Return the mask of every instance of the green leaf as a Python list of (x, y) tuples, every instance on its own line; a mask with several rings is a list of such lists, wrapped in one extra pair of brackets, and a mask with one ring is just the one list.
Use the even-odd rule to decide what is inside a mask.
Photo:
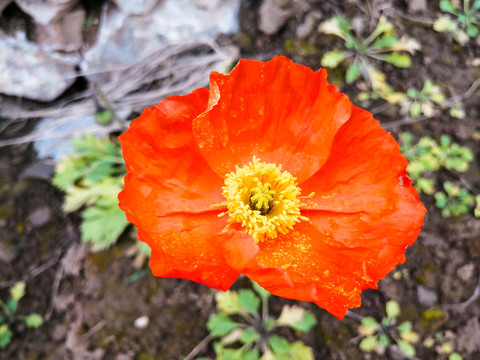
[(350, 29), (350, 26), (348, 20), (343, 17), (339, 16), (334, 16), (333, 18), (335, 19), (338, 25), (341, 32), (348, 38), (353, 38), (353, 35)]
[(434, 22), (433, 26), (434, 30), (438, 32), (448, 32), (450, 33), (455, 32), (456, 28), (457, 30), (457, 25), (455, 21), (451, 19), (447, 16), (442, 16), (438, 18)]
[(403, 340), (397, 340), (397, 344), (399, 348), (405, 355), (406, 356), (410, 358), (415, 356), (416, 353), (413, 345)]
[(321, 60), (321, 65), (324, 67), (336, 68), (346, 57), (347, 53), (340, 51), (334, 50), (326, 53), (324, 55)]
[(297, 341), (291, 344), (290, 343), (290, 348), (286, 358), (289, 360), (314, 360), (313, 352), (311, 348), (306, 346), (301, 341)]
[(72, 186), (67, 189), (67, 195), (64, 203), (63, 210), (66, 212), (73, 212), (86, 205), (93, 205), (101, 196), (110, 198), (117, 203), (117, 197), (122, 188), (123, 182), (122, 178), (114, 178), (108, 177), (96, 185), (88, 181), (85, 187), (76, 186)]
[(392, 35), (385, 35), (387, 36), (383, 36), (377, 39), (376, 40), (373, 45), (376, 48), (382, 48), (389, 47), (393, 45), (398, 42), (398, 38), (396, 36)]
[(303, 332), (308, 332), (317, 323), (315, 317), (309, 312), (305, 312), (305, 313), (301, 319), (292, 326), (295, 330)]
[(129, 224), (123, 211), (117, 206), (118, 200), (115, 198), (105, 198), (101, 197), (94, 206), (88, 208), (82, 212), (83, 221), (80, 227), (83, 241), (92, 243), (93, 247), (92, 246), (93, 251), (100, 251), (107, 248), (116, 242), (118, 238)]
[(259, 336), (258, 332), (252, 328), (247, 328), (242, 334), (240, 338), (240, 341), (245, 344), (247, 344), (255, 342), (258, 340)]
[(362, 325), (364, 325), (366, 327), (375, 329), (379, 327), (379, 323), (378, 322), (375, 318), (369, 316), (362, 318)]
[(439, 3), (440, 9), (444, 12), (449, 12), (447, 13), (455, 14), (455, 9), (452, 3), (448, 0), (440, 0), (440, 5)]
[(397, 326), (397, 330), (400, 332), (411, 331), (412, 329), (412, 325), (410, 321), (406, 321), (401, 324)]
[(263, 301), (267, 301), (268, 299), (271, 295), (271, 293), (266, 290), (259, 285), (254, 281), (252, 281), (251, 280), (253, 289), (258, 293)]
[(382, 333), (379, 337), (379, 341), (380, 345), (384, 348), (388, 347), (390, 343), (390, 341), (387, 335), (383, 334)]
[(295, 305), (291, 306), (285, 305), (279, 317), (276, 321), (277, 324), (280, 325), (288, 326), (298, 331), (307, 332), (316, 324), (316, 320), (312, 314), (304, 309), (300, 307)]
[(374, 350), (376, 346), (378, 340), (377, 336), (371, 335), (373, 336), (368, 336), (363, 339), (362, 340), (359, 345), (359, 347), (362, 351), (369, 352)]
[(455, 352), (449, 355), (448, 360), (463, 360), (463, 357), (459, 354)]
[(410, 106), (409, 112), (410, 110), (410, 115), (413, 119), (414, 118), (418, 116), (421, 115), (422, 111), (422, 106), (420, 102), (414, 101)]
[(25, 317), (25, 322), (27, 326), (33, 328), (37, 328), (43, 324), (43, 318), (41, 315), (34, 313), (33, 313)]
[(6, 303), (6, 307), (11, 314), (14, 314), (16, 311), (18, 303), (16, 300), (11, 299)]
[(253, 349), (251, 350), (245, 351), (242, 357), (242, 360), (257, 360), (260, 358), (259, 353), (257, 349)]
[(65, 190), (74, 184), (85, 175), (85, 164), (83, 160), (70, 157), (66, 157), (56, 165), (55, 174), (51, 182), (60, 189)]
[(107, 109), (105, 109), (95, 113), (95, 119), (98, 124), (103, 125), (109, 125), (113, 120), (113, 112)]
[(290, 344), (285, 338), (275, 335), (271, 337), (270, 337), (268, 341), (269, 341), (269, 345), (275, 355), (279, 355), (286, 354), (289, 352), (290, 348)]
[(212, 314), (209, 319), (207, 323), (207, 328), (210, 332), (211, 336), (216, 337), (220, 337), (224, 336), (239, 326), (240, 325), (229, 318), (229, 317), (223, 314)]
[(393, 319), (397, 318), (400, 314), (401, 312), (400, 307), (398, 302), (394, 300), (391, 300), (386, 303), (386, 312), (388, 319), (392, 320)]
[(4, 349), (5, 348), (10, 344), (12, 336), (12, 332), (9, 330), (8, 325), (1, 325), (0, 328), (0, 349)]
[(18, 302), (25, 294), (25, 289), (26, 285), (24, 281), (18, 281), (20, 282), (16, 282), (10, 289), (10, 295), (12, 300), (16, 302)]
[(240, 313), (241, 309), (238, 293), (234, 291), (229, 291), (225, 292), (218, 292), (215, 297), (216, 298), (217, 306), (218, 310), (226, 314), (236, 314)]
[(353, 64), (347, 69), (346, 76), (346, 81), (349, 85), (350, 84), (354, 82), (358, 79), (361, 74), (361, 68), (359, 64)]
[(472, 25), (470, 25), (466, 27), (466, 32), (469, 37), (474, 38), (479, 34), (479, 30), (476, 26)]
[(275, 320), (269, 317), (268, 318), (263, 320), (264, 327), (267, 332), (269, 332), (274, 329), (275, 324)]
[(243, 360), (243, 357), (244, 351), (242, 348), (238, 349), (232, 349), (224, 348), (222, 344), (220, 343), (215, 343), (214, 345), (214, 349), (217, 355), (217, 360)]
[(409, 68), (411, 65), (411, 60), (409, 55), (397, 53), (391, 53), (393, 54), (389, 54), (382, 57), (383, 60), (392, 64), (397, 67), (404, 68)]
[(242, 289), (238, 291), (239, 300), (240, 304), (248, 313), (252, 314), (252, 315), (257, 313), (260, 304), (260, 300), (259, 299), (252, 290), (246, 289)]

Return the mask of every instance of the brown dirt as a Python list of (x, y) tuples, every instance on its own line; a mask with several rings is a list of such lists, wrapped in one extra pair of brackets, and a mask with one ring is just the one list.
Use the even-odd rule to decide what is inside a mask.
[[(48, 179), (25, 175), (30, 166), (37, 162), (30, 147), (0, 149), (0, 250), (11, 255), (8, 260), (0, 260), (0, 298), (5, 299), (12, 282), (23, 280), (27, 282), (26, 295), (19, 305), (18, 314), (37, 312), (45, 316), (46, 322), (40, 329), (32, 330), (20, 325), (15, 326), (13, 341), (7, 349), (0, 351), (0, 359), (114, 359), (118, 360), (179, 359), (190, 352), (207, 334), (205, 324), (214, 307), (214, 291), (204, 286), (185, 280), (153, 278), (146, 265), (136, 269), (128, 251), (133, 242), (126, 236), (111, 250), (94, 254), (79, 242), (77, 215), (64, 215), (61, 210), (62, 194), (51, 185)], [(451, 334), (451, 344), (466, 359), (480, 359), (480, 340), (480, 300), (460, 309), (445, 309), (441, 305), (463, 302), (472, 295), (480, 276), (480, 220), (468, 214), (452, 219), (443, 219), (431, 196), (422, 196), (428, 212), (423, 230), (415, 245), (407, 250), (407, 262), (397, 270), (406, 269), (406, 274), (396, 281), (391, 274), (381, 281), (378, 291), (368, 290), (362, 294), (363, 305), (355, 313), (382, 318), (385, 304), (390, 298), (399, 301), (402, 311), (401, 320), (410, 320), (422, 339), (439, 332)], [(471, 66), (469, 62), (480, 55), (479, 40), (461, 48), (449, 34), (439, 34), (426, 24), (390, 15), (399, 33), (407, 33), (421, 41), (424, 50), (412, 57), (413, 65), (408, 69), (398, 69), (386, 64), (377, 64), (394, 88), (405, 91), (410, 87), (420, 87), (428, 77), (447, 91), (447, 96), (464, 93), (480, 75), (480, 68)], [(313, 30), (303, 39), (297, 39), (296, 31), (310, 11), (319, 11), (325, 20), (335, 14), (368, 16), (358, 11), (355, 1), (306, 1), (307, 10), (291, 17), (276, 35), (265, 35), (258, 30), (259, 2), (244, 0), (241, 7), (241, 32), (227, 40), (240, 45), (242, 57), (268, 59), (275, 54), (284, 54), (299, 62), (317, 69), (324, 51), (333, 49), (338, 40)], [(439, 181), (461, 177), (479, 193), (480, 189), (480, 107), (480, 90), (462, 102), (468, 115), (462, 120), (451, 119), (445, 110), (437, 118), (390, 128), (395, 136), (401, 131), (411, 131), (416, 137), (449, 134), (459, 143), (475, 151), (477, 160), (466, 174), (444, 172), (437, 174)], [(305, 304), (314, 312), (319, 325), (302, 339), (315, 350), (315, 359), (397, 359), (399, 355), (389, 352), (382, 356), (362, 353), (358, 348), (357, 321), (347, 318), (342, 322), (313, 305)], [(32, 29), (30, 20), (18, 14), (19, 9), (12, 7), (8, 10), (13, 20), (0, 25)], [(447, 359), (434, 349), (417, 344), (418, 359)], [(398, 109), (392, 108), (375, 115), (385, 125), (399, 119)], [(439, 14), (437, 1), (429, 1), (426, 11), (410, 16), (435, 19)], [(419, 305), (419, 291), (426, 290), (437, 297), (432, 308)], [(392, 1), (390, 10), (407, 15), (407, 1)], [(135, 328), (134, 321), (141, 316), (147, 316), (150, 322), (145, 329)], [(275, 297), (272, 301), (273, 312), (278, 313), (284, 303), (295, 303)], [(358, 92), (355, 86), (340, 86), (354, 100)], [(39, 225), (32, 216), (36, 209), (48, 219)], [(98, 15), (99, 8), (91, 1), (84, 1), (86, 9)], [(331, 81), (339, 85), (339, 70), (331, 71)], [(214, 357), (213, 348), (209, 346), (203, 351), (202, 356)], [(95, 32), (91, 29), (85, 32), (85, 39), (90, 43)], [(381, 103), (371, 103), (367, 109), (372, 109)], [(236, 288), (246, 284), (240, 280)]]

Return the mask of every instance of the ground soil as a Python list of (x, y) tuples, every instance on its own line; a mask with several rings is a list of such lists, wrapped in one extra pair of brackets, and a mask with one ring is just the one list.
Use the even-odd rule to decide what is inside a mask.
[[(38, 313), (44, 316), (46, 323), (36, 330), (27, 329), (19, 323), (13, 327), (14, 335), (11, 344), (0, 352), (0, 359), (153, 359), (181, 359), (208, 335), (205, 325), (215, 306), (213, 289), (186, 280), (153, 278), (146, 264), (135, 266), (131, 253), (132, 239), (127, 234), (110, 250), (94, 254), (79, 240), (79, 215), (65, 215), (61, 210), (63, 194), (51, 185), (49, 165), (38, 161), (30, 145), (0, 148), (0, 299), (6, 299), (12, 283), (22, 280), (26, 281), (26, 295), (19, 304), (18, 314)], [(446, 220), (435, 207), (432, 196), (421, 196), (428, 210), (423, 230), (416, 243), (407, 250), (405, 263), (379, 283), (379, 290), (367, 290), (362, 295), (362, 307), (353, 311), (381, 319), (387, 300), (396, 299), (402, 308), (401, 320), (409, 320), (422, 339), (416, 346), (418, 359), (448, 359), (437, 347), (427, 347), (421, 342), (428, 337), (441, 333), (465, 359), (480, 359), (480, 300), (457, 306), (443, 306), (465, 302), (473, 295), (480, 278), (480, 221), (471, 213)], [(404, 92), (411, 87), (421, 87), (426, 78), (434, 80), (450, 96), (464, 93), (480, 75), (480, 68), (471, 65), (472, 59), (480, 57), (480, 40), (472, 40), (465, 46), (458, 45), (449, 34), (436, 33), (424, 20), (433, 20), (440, 14), (437, 1), (428, 1), (425, 10), (413, 14), (408, 12), (409, 1), (372, 2), (373, 6), (387, 5), (384, 9), (399, 33), (411, 35), (422, 43), (423, 50), (412, 57), (413, 63), (410, 69), (398, 69), (387, 64), (376, 64), (394, 88)], [(305, 1), (304, 9), (290, 16), (275, 34), (267, 35), (258, 30), (260, 1), (244, 0), (240, 8), (241, 28), (239, 34), (221, 39), (239, 46), (242, 57), (266, 60), (277, 54), (287, 55), (297, 62), (318, 69), (323, 52), (341, 45), (335, 37), (320, 34), (316, 29), (320, 21), (334, 15), (376, 17), (375, 13), (362, 12), (362, 1)], [(438, 182), (459, 178), (476, 193), (480, 193), (480, 91), (476, 90), (462, 102), (467, 115), (462, 120), (450, 118), (447, 111), (441, 111), (438, 116), (420, 121), (397, 123), (402, 117), (396, 107), (389, 107), (374, 115), (395, 137), (402, 131), (410, 131), (415, 137), (449, 135), (457, 142), (472, 149), (477, 158), (467, 173), (441, 172), (435, 175)], [(350, 317), (340, 321), (316, 306), (303, 304), (315, 314), (319, 324), (308, 334), (300, 338), (314, 349), (315, 359), (402, 359), (401, 355), (392, 347), (383, 355), (361, 352), (359, 348), (358, 322)], [(331, 72), (329, 79), (359, 105), (371, 110), (383, 105), (381, 101), (362, 104), (355, 100), (359, 90), (353, 85), (342, 85), (342, 68)], [(34, 40), (34, 31), (30, 19), (13, 7), (8, 9), (12, 21), (1, 20), (0, 25), (8, 30), (8, 26), (25, 28)], [(311, 30), (300, 38), (297, 31), (312, 11), (319, 14)], [(296, 302), (273, 297), (271, 310), (277, 315), (283, 305)], [(30, 121), (24, 128), (8, 128), (0, 136), (4, 137), (28, 132)], [(134, 327), (135, 320), (145, 315), (150, 321), (145, 328)], [(199, 354), (213, 359), (211, 342)], [(99, 8), (84, 0), (83, 5), (95, 15)], [(95, 35), (91, 27), (85, 39), (91, 42)], [(247, 282), (240, 280), (234, 287), (246, 286)], [(292, 339), (300, 335), (291, 333)]]

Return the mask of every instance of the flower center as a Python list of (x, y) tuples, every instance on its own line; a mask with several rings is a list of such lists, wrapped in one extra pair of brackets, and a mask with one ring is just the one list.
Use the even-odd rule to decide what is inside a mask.
[(250, 163), (242, 167), (237, 167), (235, 172), (226, 175), (222, 195), (228, 200), (221, 205), (227, 205), (228, 211), (218, 216), (229, 215), (228, 221), (239, 223), (246, 232), (252, 236), (257, 243), (276, 238), (278, 233), (287, 234), (297, 222), (309, 219), (300, 215), (300, 203), (299, 196), (301, 191), (296, 182), (296, 178), (286, 171), (282, 171), (281, 165), (262, 162), (254, 156)]

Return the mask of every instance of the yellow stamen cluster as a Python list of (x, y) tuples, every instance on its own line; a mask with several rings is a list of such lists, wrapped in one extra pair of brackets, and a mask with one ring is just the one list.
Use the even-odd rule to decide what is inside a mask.
[(229, 215), (228, 221), (240, 223), (246, 232), (252, 236), (257, 243), (264, 241), (270, 238), (276, 238), (278, 233), (285, 234), (289, 232), (297, 222), (309, 219), (300, 215), (300, 203), (299, 196), (301, 191), (296, 182), (296, 178), (286, 171), (282, 171), (281, 165), (262, 162), (254, 156), (250, 163), (242, 167), (237, 167), (235, 172), (226, 175), (222, 195), (228, 200), (221, 205), (227, 205), (228, 211), (218, 216)]

